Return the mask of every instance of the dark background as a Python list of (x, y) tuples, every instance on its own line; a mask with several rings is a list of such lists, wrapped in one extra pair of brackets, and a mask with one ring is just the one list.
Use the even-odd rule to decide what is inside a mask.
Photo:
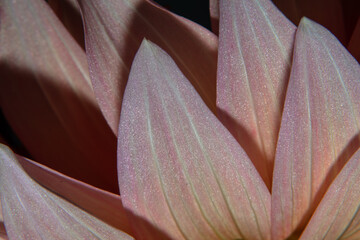
[(209, 0), (157, 0), (153, 0), (172, 12), (191, 20), (205, 27), (210, 30), (209, 4)]

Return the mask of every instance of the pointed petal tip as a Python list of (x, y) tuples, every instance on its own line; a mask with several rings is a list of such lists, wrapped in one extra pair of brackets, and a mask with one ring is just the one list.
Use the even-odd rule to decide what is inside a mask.
[(300, 21), (299, 26), (301, 25), (312, 24), (310, 23), (315, 22), (310, 19), (304, 16), (305, 17), (302, 17)]
[[(182, 238), (183, 233), (188, 239), (202, 239), (204, 235), (214, 239), (217, 233), (225, 239), (235, 239), (242, 235), (251, 239), (259, 239), (263, 236), (268, 236), (270, 231), (270, 193), (248, 158), (230, 134), (206, 106), (190, 83), (181, 72), (168, 54), (158, 46), (149, 41), (144, 41), (136, 55), (125, 92), (120, 121), (118, 140), (118, 159), (119, 181), (124, 206), (135, 214), (149, 221), (173, 238)], [(148, 227), (131, 216), (131, 222), (136, 227), (137, 235), (145, 234)], [(257, 221), (260, 221), (261, 229), (255, 230)], [(251, 199), (251, 203), (247, 200), (248, 195)], [(245, 219), (243, 216), (252, 216)], [(158, 239), (151, 236), (150, 239)], [(244, 215), (235, 214), (240, 212)]]
[[(290, 81), (287, 90), (285, 104), (277, 146), (277, 150), (274, 171), (274, 178), (272, 196), (272, 225), (273, 239), (281, 239), (291, 234), (297, 229), (303, 229), (306, 223), (313, 213), (328, 187), (351, 156), (359, 147), (358, 135), (360, 114), (358, 97), (360, 92), (359, 83), (360, 70), (359, 65), (350, 55), (333, 34), (317, 23), (307, 18), (302, 18), (296, 36)], [(304, 239), (316, 239), (311, 236)]]

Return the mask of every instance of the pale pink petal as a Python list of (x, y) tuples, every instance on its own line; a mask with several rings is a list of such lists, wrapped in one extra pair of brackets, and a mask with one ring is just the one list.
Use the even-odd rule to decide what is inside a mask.
[[(145, 40), (135, 58), (125, 93), (119, 128), (118, 146), (118, 164), (120, 189), (124, 206), (135, 214), (143, 217), (174, 239), (270, 239), (270, 194), (260, 176), (245, 153), (231, 135), (206, 106), (195, 90), (168, 55), (156, 45)], [(136, 228), (136, 239), (148, 239), (149, 231), (141, 222), (131, 219), (132, 223)]]
[(219, 34), (219, 14), (220, 16), (219, 9), (219, 0), (209, 0), (209, 9), (210, 13), (211, 27), (212, 31), (217, 35)]
[(360, 114), (360, 66), (333, 35), (321, 26), (304, 17), (297, 30), (292, 70), (288, 88), (277, 148), (274, 172), (272, 199), (272, 236), (274, 240), (286, 238), (296, 230), (301, 231), (310, 217), (328, 187), (350, 157), (359, 148)]
[(271, 187), (271, 180), (275, 150), (287, 84), (290, 71), (292, 50), (295, 31), (295, 27), (283, 16), (269, 0), (256, 0), (252, 1), (242, 0), (237, 1), (229, 0), (220, 0), (220, 23), (217, 98), (218, 113), (221, 120), (234, 136), (247, 153), (267, 185)]
[(1, 144), (0, 147), (0, 193), (4, 219), (7, 233), (10, 239), (134, 239), (125, 233), (105, 223), (50, 191), (41, 186), (28, 176), (22, 168), (16, 157), (9, 148)]
[(346, 34), (345, 28), (343, 2), (347, 2), (340, 0), (279, 0), (272, 0), (275, 4), (283, 13), (287, 17), (296, 25), (298, 25), (302, 17), (306, 17), (314, 20), (314, 21), (319, 23), (328, 29), (345, 45), (348, 41), (348, 37)]
[(183, 72), (195, 87), (209, 107), (215, 112), (217, 41), (217, 37), (213, 34), (195, 23), (175, 15), (148, 1), (140, 0), (129, 1), (125, 0), (78, 0), (85, 20), (86, 48), (89, 64), (91, 77), (100, 106), (113, 132), (117, 134), (122, 98), (129, 72), (134, 56), (144, 37), (158, 44), (170, 54)]
[(356, 58), (359, 63), (360, 61), (360, 17), (359, 17), (355, 28), (353, 32), (348, 45), (348, 49), (351, 54)]
[(22, 167), (29, 176), (43, 186), (72, 203), (80, 207), (89, 213), (110, 225), (127, 233), (131, 234), (131, 230), (127, 218), (125, 210), (122, 205), (120, 196), (107, 192), (64, 175), (24, 157), (18, 156), (17, 160), (18, 160)]
[(115, 192), (119, 192), (116, 180), (116, 139), (103, 117), (95, 99), (88, 74), (86, 57), (83, 51), (65, 29), (44, 0), (0, 0), (0, 7), (1, 16), (0, 41), (0, 101), (3, 113), (14, 131), (35, 160), (66, 174), (94, 185)]
[(47, 1), (49, 5), (53, 10), (69, 32), (83, 49), (85, 49), (84, 34), (82, 19), (80, 9), (78, 5), (77, 0), (49, 0)]
[(324, 197), (316, 210), (304, 232), (301, 236), (302, 240), (310, 239), (315, 240), (349, 239), (359, 239), (360, 227), (359, 215), (360, 205), (360, 150), (358, 150), (352, 157), (330, 186)]

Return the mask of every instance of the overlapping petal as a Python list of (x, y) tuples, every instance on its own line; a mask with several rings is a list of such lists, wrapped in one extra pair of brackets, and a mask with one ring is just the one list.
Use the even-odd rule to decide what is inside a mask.
[(10, 239), (133, 239), (133, 238), (117, 229), (101, 221), (46, 189), (42, 187), (29, 177), (21, 167), (14, 153), (4, 145), (0, 145), (0, 191), (1, 201), (5, 223), (7, 233)]
[(217, 103), (219, 118), (235, 137), (247, 153), (267, 185), (271, 187), (271, 180), (275, 150), (287, 84), (290, 71), (292, 50), (295, 31), (295, 27), (282, 15), (269, 0), (257, 0), (251, 1), (241, 0), (237, 1), (224, 0), (220, 2), (220, 23), (217, 95)]
[(272, 235), (274, 240), (286, 238), (295, 231), (301, 231), (328, 187), (350, 157), (359, 148), (360, 118), (360, 103), (358, 99), (360, 95), (360, 66), (335, 37), (324, 28), (308, 19), (304, 18), (297, 29), (292, 71), (288, 88), (277, 148), (275, 164), (272, 197)]
[[(125, 93), (120, 122), (118, 141), (118, 164), (120, 189), (124, 206), (134, 213), (148, 220), (173, 239), (269, 239), (270, 235), (270, 194), (260, 176), (245, 153), (231, 135), (205, 105), (195, 90), (180, 71), (170, 57), (156, 45), (145, 40), (135, 58)], [(136, 239), (156, 239), (143, 224), (131, 219), (137, 231)]]
[(86, 48), (94, 90), (102, 110), (113, 132), (117, 134), (122, 98), (132, 61), (144, 37), (158, 44), (170, 54), (210, 108), (215, 111), (217, 37), (213, 34), (195, 23), (175, 15), (148, 1), (140, 0), (122, 0), (118, 1), (112, 0), (107, 1), (97, 0), (78, 0), (85, 20)]
[(17, 159), (21, 166), (29, 176), (43, 186), (70, 202), (80, 207), (89, 213), (110, 225), (131, 235), (131, 229), (127, 219), (125, 209), (123, 208), (120, 196), (102, 190), (64, 175), (26, 158), (18, 156)]
[(311, 239), (316, 240), (347, 239), (359, 239), (360, 235), (360, 183), (360, 150), (358, 150), (344, 167), (337, 177), (331, 185), (316, 210), (304, 232), (301, 236), (301, 240)]
[(2, 110), (8, 121), (16, 134), (21, 140), (34, 159), (50, 167), (76, 178), (97, 186), (114, 192), (118, 192), (116, 180), (116, 139), (107, 124), (100, 111), (93, 93), (88, 73), (86, 58), (84, 51), (80, 48), (55, 16), (45, 1), (41, 0), (0, 0), (0, 10), (1, 14), (0, 45), (0, 99)]

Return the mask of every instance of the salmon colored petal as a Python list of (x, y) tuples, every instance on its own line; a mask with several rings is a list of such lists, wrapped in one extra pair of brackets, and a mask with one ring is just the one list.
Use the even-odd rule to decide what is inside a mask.
[(346, 33), (345, 28), (343, 9), (342, 3), (347, 1), (335, 0), (300, 0), (302, 1), (294, 0), (272, 0), (282, 12), (296, 25), (298, 25), (302, 17), (304, 16), (314, 20), (314, 21), (319, 23), (328, 29), (345, 45), (348, 41), (348, 37)]
[(116, 180), (116, 138), (107, 124), (100, 111), (92, 90), (87, 68), (85, 53), (76, 43), (43, 0), (0, 0), (1, 19), (0, 40), (0, 100), (3, 112), (12, 128), (34, 159), (39, 162), (68, 175), (94, 185), (115, 192), (119, 192)]
[(356, 58), (359, 63), (360, 61), (360, 16), (359, 18), (348, 45), (348, 49), (351, 54)]
[(29, 176), (43, 186), (72, 203), (80, 207), (89, 213), (110, 225), (127, 233), (131, 234), (131, 230), (127, 218), (125, 210), (122, 205), (120, 196), (107, 192), (71, 178), (26, 158), (18, 156), (17, 159), (23, 168)]
[(234, 1), (230, 0), (221, 0), (220, 6), (219, 62), (217, 90), (217, 99), (218, 113), (221, 120), (234, 136), (247, 153), (267, 185), (271, 187), (271, 180), (275, 150), (282, 112), (285, 92), (290, 71), (291, 59), (295, 28), (276, 8), (270, 1), (266, 0), (249, 1), (245, 0)]
[(219, 14), (220, 16), (219, 9), (219, 0), (209, 0), (209, 7), (211, 24), (211, 28), (213, 32), (217, 35), (219, 34)]
[(304, 240), (310, 239), (315, 240), (349, 239), (359, 239), (360, 227), (360, 223), (359, 219), (360, 211), (360, 150), (358, 150), (349, 161), (330, 186), (324, 197), (318, 207), (301, 237)]
[(22, 168), (13, 152), (4, 145), (0, 145), (0, 193), (4, 219), (7, 233), (10, 239), (134, 239), (125, 233), (105, 223), (50, 191), (41, 186), (28, 176)]
[(75, 39), (80, 46), (84, 49), (85, 49), (84, 33), (82, 19), (80, 9), (78, 5), (77, 0), (49, 0), (47, 1), (49, 5), (53, 10), (69, 32)]
[(78, 0), (82, 10), (85, 23), (86, 50), (95, 93), (99, 101), (100, 106), (112, 130), (117, 134), (121, 103), (130, 68), (135, 54), (139, 47), (144, 37), (156, 43), (168, 52), (180, 67), (183, 72), (195, 87), (210, 108), (215, 112), (216, 77), (217, 37), (213, 34), (195, 23), (175, 15), (148, 1), (140, 0), (129, 1), (125, 0), (111, 0), (107, 1), (99, 0)]
[[(270, 194), (257, 171), (236, 141), (206, 106), (196, 91), (166, 53), (153, 43), (145, 40), (135, 58), (125, 93), (119, 128), (118, 149), (118, 159), (119, 181), (124, 206), (136, 215), (142, 216), (173, 239), (270, 239)], [(136, 239), (148, 239), (149, 230), (136, 220), (131, 219), (133, 225), (137, 227)]]
[(292, 70), (286, 98), (276, 155), (272, 196), (272, 235), (274, 240), (286, 238), (295, 231), (301, 231), (310, 217), (329, 185), (337, 175), (351, 155), (359, 148), (360, 114), (360, 66), (335, 37), (324, 28), (308, 19), (304, 18), (299, 25), (296, 37)]

